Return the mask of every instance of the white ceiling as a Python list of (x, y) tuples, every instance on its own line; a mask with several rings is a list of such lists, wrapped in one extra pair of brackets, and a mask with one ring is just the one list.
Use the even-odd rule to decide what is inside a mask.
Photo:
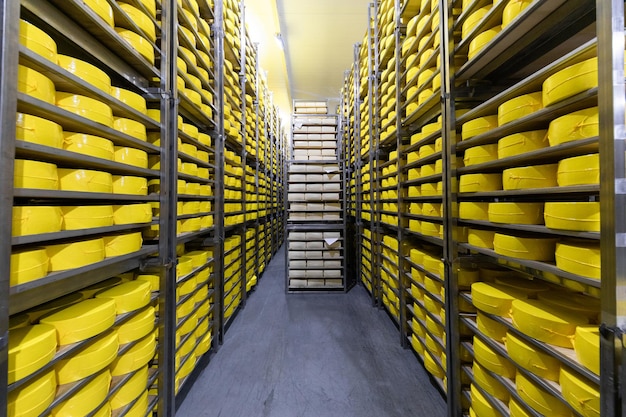
[[(338, 99), (343, 82), (344, 72), (349, 69), (353, 61), (353, 45), (362, 40), (367, 30), (368, 5), (373, 0), (245, 0), (246, 10), (246, 20), (252, 40), (259, 43), (259, 56), (261, 68), (267, 71), (268, 87), (274, 94), (274, 103), (280, 107), (284, 118), (291, 114), (291, 101), (295, 99), (308, 100), (317, 100)], [(275, 37), (278, 32), (283, 36), (284, 51), (280, 46)]]

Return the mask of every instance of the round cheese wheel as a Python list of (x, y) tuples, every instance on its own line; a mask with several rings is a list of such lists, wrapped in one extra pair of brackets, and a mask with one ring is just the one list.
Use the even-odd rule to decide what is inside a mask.
[(8, 383), (11, 384), (24, 378), (41, 368), (51, 361), (56, 353), (57, 345), (56, 331), (54, 327), (44, 324), (35, 324), (9, 330), (8, 357)]
[(107, 227), (113, 225), (113, 206), (65, 206), (61, 208), (63, 217), (63, 230), (78, 230), (92, 228)]
[(118, 356), (111, 366), (111, 374), (114, 376), (120, 376), (137, 370), (145, 366), (154, 357), (156, 350), (156, 332), (152, 332), (134, 345), (130, 349), (120, 356)]
[(94, 374), (108, 366), (116, 358), (119, 347), (117, 332), (114, 330), (110, 330), (93, 343), (86, 348), (67, 358), (61, 360), (55, 364), (55, 368), (58, 383), (62, 385), (80, 380)]
[(12, 209), (12, 236), (20, 236), (58, 232), (61, 230), (62, 222), (62, 215), (60, 207), (42, 206), (14, 206)]
[(560, 361), (554, 357), (536, 348), (522, 338), (511, 332), (507, 333), (505, 344), (510, 357), (513, 361), (523, 368), (545, 379), (558, 382), (559, 378), (560, 365)]
[(79, 302), (47, 315), (40, 319), (40, 323), (52, 325), (57, 329), (57, 343), (62, 346), (87, 339), (103, 332), (111, 327), (115, 320), (115, 304), (113, 300), (97, 299), (88, 299)]
[(22, 65), (18, 65), (18, 73), (17, 88), (18, 92), (22, 93), (51, 104), (55, 104), (56, 91), (53, 81), (44, 75), (32, 69)]
[(111, 107), (104, 103), (92, 98), (76, 94), (64, 92), (56, 92), (56, 106), (62, 109), (77, 115), (108, 127), (113, 128), (113, 116)]
[(479, 135), (487, 132), (498, 127), (498, 115), (491, 115), (474, 119), (467, 122), (462, 125), (462, 129), (461, 136), (462, 140), (466, 140)]
[(101, 373), (52, 410), (51, 415), (55, 417), (70, 417), (78, 415), (86, 415), (93, 411), (104, 401), (108, 394), (111, 381), (111, 374), (108, 370)]
[(471, 33), (477, 25), (483, 18), (492, 8), (492, 4), (489, 4), (471, 13), (464, 22), (462, 26), (461, 38), (466, 39)]
[(543, 98), (545, 106), (558, 102), (575, 95), (598, 86), (598, 58), (594, 57), (572, 65), (555, 73), (546, 79), (543, 84)]
[(45, 58), (54, 63), (57, 63), (57, 46), (55, 41), (45, 32), (29, 22), (20, 19), (19, 40), (20, 44), (31, 50), (37, 54)]
[(485, 221), (489, 220), (488, 217), (488, 211), (489, 203), (479, 202), (459, 202), (459, 218), (463, 219), (472, 220), (481, 220)]
[(498, 107), (498, 125), (501, 126), (527, 116), (542, 108), (543, 106), (541, 92), (534, 92), (536, 93), (527, 94), (514, 98), (505, 102)]
[(599, 326), (579, 326), (576, 330), (574, 341), (574, 347), (578, 361), (588, 369), (597, 375), (600, 375), (600, 341)]
[(557, 175), (557, 182), (559, 186), (570, 186), (592, 184), (599, 184), (600, 177), (599, 158), (599, 154), (591, 154), (561, 160), (558, 164)]
[(512, 313), (513, 323), (516, 328), (525, 334), (538, 340), (546, 343), (569, 348), (573, 347), (573, 338), (577, 326), (589, 324), (588, 318), (570, 310), (556, 308), (548, 304), (535, 300), (515, 300), (512, 304)]
[(109, 93), (111, 88), (111, 79), (104, 71), (93, 65), (73, 57), (64, 55), (58, 55), (57, 60), (57, 64), (62, 68), (95, 87), (104, 92)]
[(477, 362), (473, 362), (472, 368), (474, 380), (476, 384), (488, 393), (504, 402), (509, 401), (510, 396), (509, 392), (497, 379), (492, 376)]
[[(121, 3), (120, 7), (137, 26), (141, 29), (143, 33), (147, 38), (153, 42), (157, 41), (156, 40), (156, 31), (155, 26), (150, 16), (147, 15), (140, 10), (133, 6), (129, 4), (125, 3)], [(133, 29), (130, 24), (129, 26), (124, 25), (122, 20), (122, 22), (118, 22), (119, 25), (131, 30)], [(194, 36), (190, 36), (191, 39), (195, 40)]]
[(470, 42), (468, 54), (468, 60), (472, 59), (479, 54), (479, 52), (495, 38), (501, 30), (501, 26), (496, 26), (484, 31), (479, 34)]
[(16, 118), (16, 139), (28, 142), (60, 149), (63, 147), (63, 131), (60, 125), (52, 121), (35, 116), (18, 112)]
[(524, 203), (502, 202), (496, 203), (488, 203), (488, 220), (495, 223), (524, 224), (536, 225), (543, 224), (544, 210), (544, 203)]
[(131, 119), (118, 117), (114, 118), (113, 128), (136, 139), (146, 142), (147, 140), (146, 126), (141, 123)]
[(485, 335), (496, 341), (504, 343), (506, 339), (506, 336), (508, 329), (506, 326), (488, 317), (480, 311), (478, 311), (477, 316), (476, 322), (478, 330)]
[[(156, 318), (154, 307), (150, 306), (138, 313), (130, 319), (124, 322), (120, 325), (116, 327), (118, 339), (120, 344), (125, 344), (142, 338), (146, 336), (154, 330)], [(138, 276), (137, 281), (147, 282), (151, 288), (152, 284), (150, 282), (142, 280), (141, 281)]]
[(491, 144), (489, 145), (485, 145), (469, 148), (465, 151), (463, 161), (465, 166), (469, 166), (483, 163), (493, 161), (498, 159), (498, 144)]
[(522, 400), (526, 403), (533, 409), (543, 415), (550, 416), (571, 416), (571, 412), (569, 408), (558, 399), (541, 388), (528, 378), (521, 373), (518, 373), (515, 379), (518, 393)]
[(114, 17), (112, 8), (106, 0), (84, 0), (84, 3), (98, 15), (109, 27), (114, 28)]
[[(148, 115), (148, 113), (146, 101), (141, 95), (129, 90), (124, 89), (119, 87), (111, 87), (110, 92), (111, 95), (123, 103), (143, 114)], [(155, 121), (160, 122), (160, 113), (159, 116)]]
[(508, 359), (500, 355), (477, 337), (474, 337), (473, 342), (475, 360), (484, 368), (496, 374), (509, 378), (514, 378), (516, 373), (516, 368)]
[(545, 223), (547, 227), (562, 230), (600, 232), (600, 202), (547, 202), (545, 205)]
[(580, 110), (557, 118), (550, 122), (548, 130), (548, 138), (550, 146), (554, 146), (572, 141), (595, 137), (599, 135), (599, 119), (598, 106), (586, 109)]
[(63, 149), (73, 152), (108, 160), (114, 160), (114, 147), (113, 142), (107, 139), (91, 135), (72, 132), (63, 132)]
[(472, 301), (475, 307), (483, 312), (503, 317), (511, 317), (512, 302), (517, 299), (527, 299), (527, 294), (522, 291), (517, 290), (513, 288), (493, 283), (479, 282), (472, 284), (471, 290), (472, 296)]
[(112, 187), (112, 192), (116, 194), (143, 195), (147, 195), (148, 187), (148, 183), (147, 179), (142, 177), (126, 176), (117, 176), (117, 175), (112, 178), (113, 182)]
[(494, 240), (495, 232), (490, 230), (471, 229), (471, 227), (468, 231), (467, 238), (469, 244), (475, 246), (483, 248), (492, 249), (494, 244)]
[(510, 412), (509, 417), (532, 417), (532, 415), (519, 403), (513, 398), (511, 398), (508, 405), (509, 405), (509, 410)]
[(133, 48), (151, 64), (154, 65), (155, 61), (155, 54), (153, 46), (149, 40), (134, 32), (123, 28), (115, 27), (115, 31), (120, 35), (120, 37), (130, 44)]
[(532, 0), (509, 0), (507, 4), (503, 10), (502, 19), (502, 26), (503, 28), (509, 25), (518, 15), (522, 13), (525, 8), (529, 6), (532, 2)]
[(538, 261), (550, 261), (554, 259), (555, 247), (557, 239), (547, 238), (526, 238), (496, 233), (494, 237), (494, 249), (498, 254), (510, 257)]
[(601, 276), (601, 256), (599, 243), (590, 242), (582, 241), (567, 241), (559, 242), (556, 246), (556, 253), (555, 255), (557, 267), (567, 272), (599, 280)]
[(513, 190), (538, 188), (555, 187), (558, 185), (556, 181), (558, 164), (549, 164), (547, 165), (540, 165), (505, 169), (502, 174), (502, 182), (504, 190)]
[(537, 131), (532, 131), (517, 133), (504, 137), (498, 141), (498, 158), (501, 159), (511, 157), (530, 152), (547, 147), (549, 144), (547, 138), (547, 130), (535, 130)]
[(48, 246), (46, 250), (49, 257), (49, 271), (53, 272), (79, 268), (88, 265), (96, 263), (104, 260), (105, 254), (104, 242), (102, 238), (98, 238), (59, 244)]
[(56, 375), (52, 369), (43, 373), (39, 376), (35, 378), (27, 384), (8, 393), (7, 404), (7, 411), (10, 416), (38, 416), (42, 414), (54, 400), (57, 388)]
[(502, 190), (503, 182), (503, 178), (502, 174), (496, 173), (487, 174), (483, 173), (478, 173), (476, 174), (465, 174), (460, 176), (459, 181), (459, 190), (461, 193), (468, 192), (478, 192)]
[(475, 417), (502, 417), (502, 415), (496, 410), (482, 393), (478, 389), (474, 384), (471, 384), (470, 389), (471, 406), (470, 413)]
[(59, 187), (58, 171), (56, 165), (42, 162), (17, 159), (14, 162), (14, 188), (48, 189), (55, 190)]
[(128, 233), (119, 235), (107, 236), (103, 237), (106, 257), (120, 256), (135, 252), (141, 249), (142, 242), (142, 236), (141, 232), (136, 232), (132, 233)]
[(133, 204), (117, 206), (113, 206), (113, 222), (115, 225), (132, 224), (147, 223), (152, 221), (152, 209), (149, 203), (141, 203), (139, 204)]
[(597, 385), (593, 384), (584, 378), (571, 371), (567, 367), (562, 367), (559, 380), (564, 399), (580, 414), (587, 417), (600, 417), (601, 413), (600, 393)]
[(145, 306), (150, 302), (151, 290), (150, 282), (142, 281), (138, 281), (136, 280), (123, 283), (96, 293), (94, 298), (111, 299), (116, 303), (116, 312), (118, 315), (137, 310)]

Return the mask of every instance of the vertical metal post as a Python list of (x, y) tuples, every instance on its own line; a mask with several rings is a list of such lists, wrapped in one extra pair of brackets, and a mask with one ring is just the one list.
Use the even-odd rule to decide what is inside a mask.
[(626, 180), (625, 142), (626, 138), (625, 113), (626, 103), (624, 76), (624, 2), (620, 0), (597, 0), (597, 16), (599, 79), (598, 99), (600, 111), (600, 150), (601, 188), (600, 192), (601, 210), (601, 292), (602, 310), (601, 343), (600, 353), (602, 409), (601, 416), (619, 416), (624, 412), (620, 399), (620, 385), (626, 382), (619, 380), (620, 359), (623, 352), (622, 335), (626, 328)]
[(245, 6), (243, 0), (239, 4), (241, 16), (240, 31), (241, 48), (240, 51), (240, 69), (239, 78), (241, 90), (241, 98), (242, 102), (241, 106), (242, 118), (241, 123), (242, 145), (242, 151), (241, 155), (243, 172), (242, 183), (242, 208), (244, 220), (242, 227), (242, 232), (241, 246), (242, 250), (241, 269), (242, 280), (241, 291), (241, 308), (245, 307), (247, 299), (247, 242), (246, 238), (247, 232), (247, 175), (246, 166), (247, 168), (246, 125), (247, 121), (246, 114), (247, 109), (246, 94), (246, 85), (247, 81), (246, 72), (246, 56), (245, 15)]
[(259, 127), (259, 84), (260, 86), (259, 76), (258, 43), (254, 43), (255, 57), (255, 70), (256, 75), (255, 82), (255, 96), (253, 101), (255, 117), (255, 151), (256, 155), (255, 172), (255, 199), (257, 215), (256, 215), (254, 239), (255, 243), (254, 250), (255, 248), (255, 274), (257, 277), (257, 281), (260, 277), (259, 256), (258, 257), (259, 244), (258, 233), (260, 224), (259, 213), (259, 172), (260, 168), (259, 143), (260, 134)]
[(442, 81), (441, 92), (442, 113), (443, 169), (444, 245), (443, 251), (444, 267), (446, 321), (445, 325), (446, 333), (447, 401), (448, 417), (462, 416), (461, 389), (460, 333), (459, 312), (459, 295), (455, 265), (458, 258), (456, 213), (457, 209), (456, 200), (457, 187), (456, 178), (452, 175), (456, 170), (456, 156), (453, 151), (456, 142), (455, 107), (453, 91), (454, 36), (453, 27), (452, 0), (439, 0), (440, 18), (440, 35), (441, 77)]
[[(0, 6), (0, 43), (2, 47), (0, 51), (0, 109), (0, 123), (1, 129), (0, 144), (0, 236), (2, 241), (0, 251), (0, 403), (7, 404), (8, 368), (9, 309), (10, 267), (12, 224), (13, 186), (16, 126), (18, 49), (19, 19), (20, 6), (19, 1), (1, 1)], [(2, 404), (0, 408), (0, 417), (7, 417), (7, 407)]]
[(161, 59), (161, 135), (162, 139), (160, 176), (159, 261), (161, 265), (160, 282), (161, 295), (159, 301), (160, 320), (159, 325), (159, 359), (160, 375), (158, 384), (159, 396), (159, 417), (173, 417), (175, 413), (175, 391), (176, 317), (176, 287), (177, 197), (177, 180), (178, 134), (177, 116), (178, 110), (178, 94), (176, 81), (177, 67), (176, 57), (178, 49), (177, 20), (177, 2), (172, 0), (163, 2), (162, 15), (162, 31), (161, 48), (163, 52)]
[[(354, 44), (354, 53), (353, 82), (354, 106), (352, 110), (354, 113), (353, 134), (352, 132), (354, 155), (355, 159), (353, 164), (355, 184), (355, 195), (354, 199), (355, 209), (355, 226), (356, 242), (355, 277), (356, 283), (361, 282), (362, 266), (363, 225), (362, 216), (362, 161), (361, 148), (362, 142), (360, 124), (361, 126), (360, 99), (360, 53), (361, 43)], [(369, 29), (369, 21), (368, 23), (368, 31)]]
[(376, 258), (372, 268), (374, 295), (376, 302), (378, 306), (382, 305), (382, 289), (379, 266), (381, 262), (381, 246), (380, 244), (381, 238), (379, 230), (379, 196), (378, 187), (379, 181), (378, 157), (379, 133), (379, 83), (380, 76), (379, 67), (379, 31), (378, 18), (379, 0), (374, 1), (373, 22), (374, 20), (373, 47), (373, 60), (370, 76), (371, 77), (372, 97), (370, 104), (371, 120), (371, 125), (373, 128), (370, 133), (371, 137), (370, 165), (371, 181), (372, 229), (372, 250), (373, 254)]
[(216, 246), (214, 250), (215, 258), (214, 264), (215, 276), (215, 298), (218, 315), (217, 323), (219, 344), (223, 344), (224, 332), (224, 310), (223, 305), (224, 283), (224, 241), (225, 237), (224, 226), (224, 153), (225, 142), (224, 121), (224, 7), (224, 0), (215, 0), (215, 19), (213, 31), (215, 35), (215, 67), (217, 106), (217, 137), (215, 147), (215, 227)]

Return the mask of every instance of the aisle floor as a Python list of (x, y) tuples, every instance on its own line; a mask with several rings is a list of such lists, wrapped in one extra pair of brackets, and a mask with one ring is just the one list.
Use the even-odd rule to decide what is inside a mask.
[(259, 284), (225, 335), (224, 343), (194, 384), (177, 412), (177, 416), (236, 417), (393, 417), (419, 416), (438, 417), (446, 415), (445, 402), (411, 351), (400, 346), (398, 330), (384, 311), (372, 307), (369, 296), (363, 287), (357, 286), (346, 294), (284, 294), (284, 252), (282, 248), (269, 265)]

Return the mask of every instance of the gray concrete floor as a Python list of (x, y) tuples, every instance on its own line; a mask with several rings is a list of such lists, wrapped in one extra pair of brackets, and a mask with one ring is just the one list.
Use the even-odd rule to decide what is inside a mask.
[(280, 250), (270, 264), (254, 292), (225, 335), (224, 343), (192, 387), (176, 416), (214, 417), (438, 417), (446, 415), (444, 401), (411, 351), (400, 347), (399, 333), (386, 313), (373, 307), (366, 291), (359, 285), (346, 294), (284, 294), (284, 250)]

